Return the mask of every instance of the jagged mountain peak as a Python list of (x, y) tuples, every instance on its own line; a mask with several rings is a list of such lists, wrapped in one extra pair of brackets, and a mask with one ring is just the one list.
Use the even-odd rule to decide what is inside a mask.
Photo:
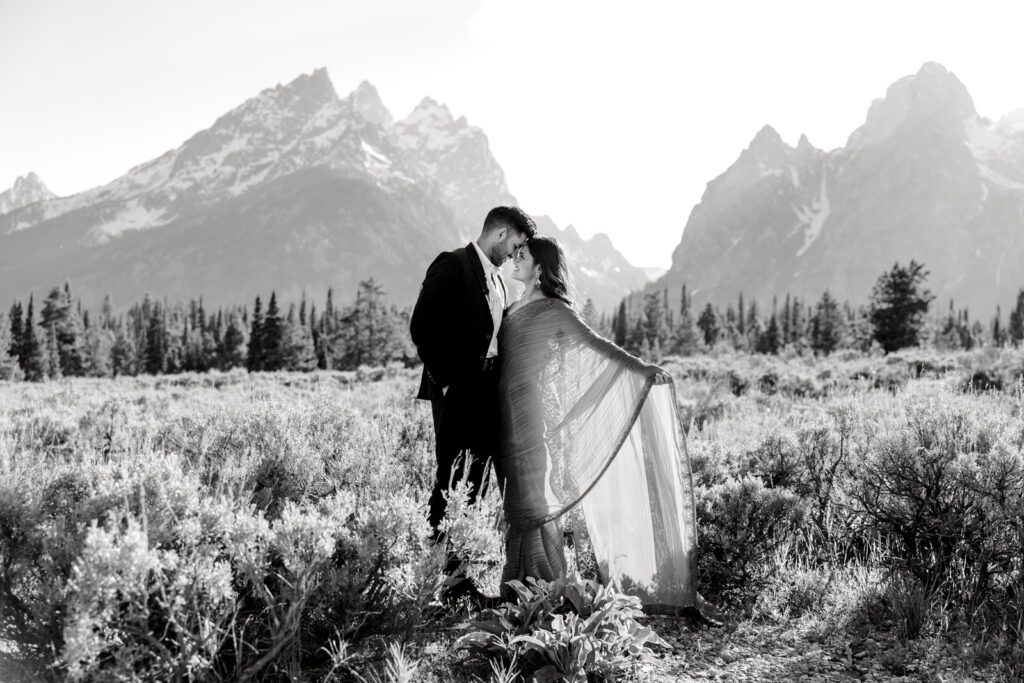
[(338, 103), (339, 99), (325, 67), (319, 68), (308, 74), (303, 74), (284, 85), (280, 84), (262, 91), (256, 96), (249, 99), (217, 119), (211, 128), (198, 134), (194, 137), (202, 139), (209, 131), (233, 130), (251, 126), (272, 127), (280, 127), (282, 120), (292, 119), (301, 120), (307, 119), (315, 112)]
[(285, 85), (279, 85), (269, 91), (274, 94), (278, 101), (286, 101), (290, 98), (305, 98), (316, 101), (328, 101), (337, 99), (336, 91), (326, 68), (322, 67), (316, 69), (310, 74), (302, 74)]
[(749, 154), (754, 154), (760, 157), (770, 156), (789, 149), (777, 131), (770, 125), (764, 125), (757, 133), (752, 140), (746, 151)]
[(865, 124), (852, 133), (847, 144), (847, 148), (864, 148), (884, 142), (905, 125), (919, 125), (926, 122), (944, 129), (960, 132), (964, 121), (978, 117), (972, 98), (962, 82), (942, 65), (935, 62), (926, 62), (917, 73), (901, 78), (889, 86), (884, 97), (874, 101), (869, 108)]
[(55, 196), (46, 186), (35, 172), (30, 172), (24, 176), (19, 176), (10, 189), (0, 193), (0, 214), (7, 213), (14, 210), (42, 200), (51, 198)]
[[(427, 124), (439, 127), (444, 127), (456, 122), (447, 105), (439, 103), (429, 96), (424, 98), (402, 122), (402, 124), (420, 126)], [(465, 122), (464, 117), (460, 117), (459, 121)]]
[(46, 186), (35, 172), (30, 172), (23, 176), (19, 176), (15, 181), (12, 189), (16, 191), (42, 191), (45, 193), (50, 193)]
[(393, 124), (393, 118), (390, 112), (384, 104), (376, 88), (368, 81), (364, 80), (357, 87), (346, 99), (351, 102), (352, 108), (366, 120), (381, 127), (388, 128)]
[(978, 115), (973, 100), (966, 87), (953, 73), (937, 62), (926, 62), (915, 75), (899, 80), (894, 86), (908, 85), (916, 99), (912, 103), (917, 107), (923, 109), (935, 108), (940, 109), (948, 108), (955, 111), (962, 118)]

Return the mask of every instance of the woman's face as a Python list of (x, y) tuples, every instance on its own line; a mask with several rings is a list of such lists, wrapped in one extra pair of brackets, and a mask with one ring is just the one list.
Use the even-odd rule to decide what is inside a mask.
[(512, 273), (512, 277), (528, 285), (536, 280), (537, 276), (537, 266), (529, 249), (529, 247), (524, 245), (515, 253)]

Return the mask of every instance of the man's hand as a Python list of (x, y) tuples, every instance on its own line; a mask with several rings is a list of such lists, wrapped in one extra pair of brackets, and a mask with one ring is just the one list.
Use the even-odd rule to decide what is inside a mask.
[(654, 379), (654, 384), (657, 385), (669, 384), (673, 381), (671, 375), (666, 371), (658, 366), (652, 364), (648, 364), (645, 369), (645, 376)]

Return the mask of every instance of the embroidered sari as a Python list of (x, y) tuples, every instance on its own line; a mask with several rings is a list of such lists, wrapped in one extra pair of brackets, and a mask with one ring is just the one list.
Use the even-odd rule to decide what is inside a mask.
[(696, 606), (696, 525), (692, 478), (672, 384), (655, 385), (645, 372), (646, 364), (592, 331), (568, 305), (556, 299), (542, 299), (525, 304), (508, 314), (499, 331), (500, 446), (496, 466), (508, 526), (504, 580), (529, 576), (551, 580), (566, 572), (561, 526), (565, 513), (580, 505), (602, 580), (639, 597), (646, 606), (674, 609)]

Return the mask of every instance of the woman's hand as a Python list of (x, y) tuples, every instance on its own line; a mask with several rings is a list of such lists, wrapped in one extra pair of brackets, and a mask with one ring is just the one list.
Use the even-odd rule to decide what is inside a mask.
[(668, 384), (672, 382), (672, 377), (668, 372), (656, 365), (648, 364), (645, 368), (645, 376), (649, 378), (654, 378), (654, 385)]

